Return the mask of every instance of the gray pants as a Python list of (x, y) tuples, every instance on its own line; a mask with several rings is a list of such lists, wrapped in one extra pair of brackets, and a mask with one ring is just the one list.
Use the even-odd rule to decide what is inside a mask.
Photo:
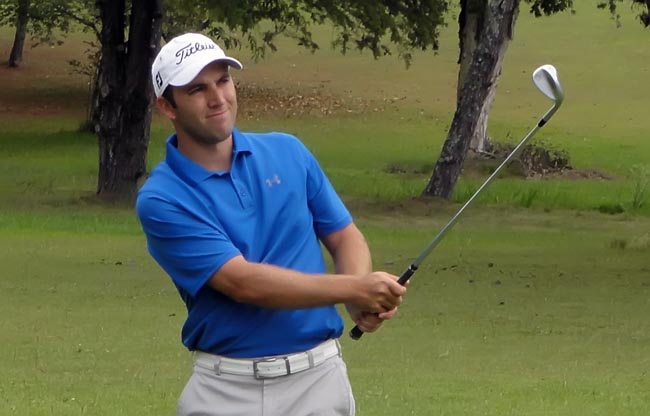
[(218, 375), (213, 371), (195, 365), (190, 379), (184, 389), (179, 400), (177, 416), (317, 416), (353, 416), (355, 412), (355, 405), (345, 363), (338, 355), (313, 368), (286, 376), (258, 380), (251, 376), (224, 374)]

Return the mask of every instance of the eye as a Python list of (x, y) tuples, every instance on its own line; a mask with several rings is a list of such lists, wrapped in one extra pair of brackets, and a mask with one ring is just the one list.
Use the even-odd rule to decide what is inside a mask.
[(218, 83), (221, 84), (225, 84), (229, 82), (230, 82), (231, 78), (229, 74), (227, 75), (225, 75), (218, 80)]
[(191, 87), (187, 90), (187, 94), (189, 95), (192, 95), (203, 90), (205, 86), (201, 85), (196, 85)]

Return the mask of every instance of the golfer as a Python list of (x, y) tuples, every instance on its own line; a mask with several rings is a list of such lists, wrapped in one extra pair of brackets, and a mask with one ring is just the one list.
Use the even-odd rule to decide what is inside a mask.
[[(161, 50), (153, 63), (152, 74), (158, 109), (171, 121), (176, 132), (167, 139), (166, 158), (155, 168), (137, 196), (137, 213), (146, 236), (149, 252), (172, 279), (189, 312), (182, 330), (182, 342), (195, 356), (193, 372), (179, 399), (178, 415), (353, 415), (356, 408), (338, 340), (343, 330), (343, 322), (334, 305), (344, 303), (353, 321), (365, 332), (373, 332), (394, 315), (405, 291), (394, 275), (372, 270), (368, 245), (314, 157), (298, 139), (286, 133), (249, 133), (236, 130), (237, 98), (230, 68), (242, 69), (242, 63), (226, 55), (210, 38), (191, 32), (172, 39)], [(335, 263), (336, 274), (327, 274), (321, 242)]]

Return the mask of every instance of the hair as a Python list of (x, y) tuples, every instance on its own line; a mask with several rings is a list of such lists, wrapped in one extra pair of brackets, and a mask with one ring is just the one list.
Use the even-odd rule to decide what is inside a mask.
[(174, 109), (175, 108), (177, 107), (173, 94), (173, 86), (169, 85), (170, 86), (167, 86), (162, 95), (162, 97), (166, 99)]

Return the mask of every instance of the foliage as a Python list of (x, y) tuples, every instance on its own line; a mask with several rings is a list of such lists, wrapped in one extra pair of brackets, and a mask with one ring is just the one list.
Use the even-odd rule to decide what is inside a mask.
[[(650, 26), (650, 0), (629, 0), (634, 8), (645, 9), (641, 11), (638, 16), (642, 24), (646, 27)], [(598, 3), (598, 8), (605, 9), (606, 7), (615, 19), (618, 25), (619, 23), (619, 16), (617, 12), (618, 3), (624, 2), (624, 0), (607, 0), (606, 2)]]
[(572, 10), (573, 4), (573, 0), (527, 0), (527, 2), (531, 4), (530, 12), (534, 14), (536, 17), (540, 17), (543, 15), (549, 15), (570, 9)]
[(28, 13), (29, 17), (27, 29), (36, 45), (43, 44), (62, 43), (61, 35), (65, 36), (65, 34), (78, 28), (77, 23), (82, 23), (82, 28), (93, 27), (96, 31), (96, 26), (89, 24), (92, 20), (91, 16), (94, 8), (89, 6), (86, 1), (80, 0), (1, 0), (0, 5), (0, 26), (13, 26), (16, 21), (19, 3), (25, 1), (29, 4)]
[(448, 9), (448, 2), (443, 0), (394, 0), (386, 2), (376, 2), (372, 0), (341, 1), (333, 0), (277, 0), (261, 2), (252, 0), (229, 2), (213, 0), (168, 0), (163, 37), (167, 38), (188, 30), (204, 31), (221, 40), (227, 48), (247, 46), (255, 58), (263, 57), (267, 50), (277, 51), (275, 40), (279, 34), (295, 40), (298, 45), (314, 51), (321, 47), (312, 38), (310, 26), (314, 24), (330, 23), (337, 32), (332, 45), (344, 54), (351, 49), (370, 50), (376, 58), (394, 53), (392, 44), (399, 58), (410, 64), (413, 50), (438, 50), (438, 28), (444, 25), (444, 15)]

